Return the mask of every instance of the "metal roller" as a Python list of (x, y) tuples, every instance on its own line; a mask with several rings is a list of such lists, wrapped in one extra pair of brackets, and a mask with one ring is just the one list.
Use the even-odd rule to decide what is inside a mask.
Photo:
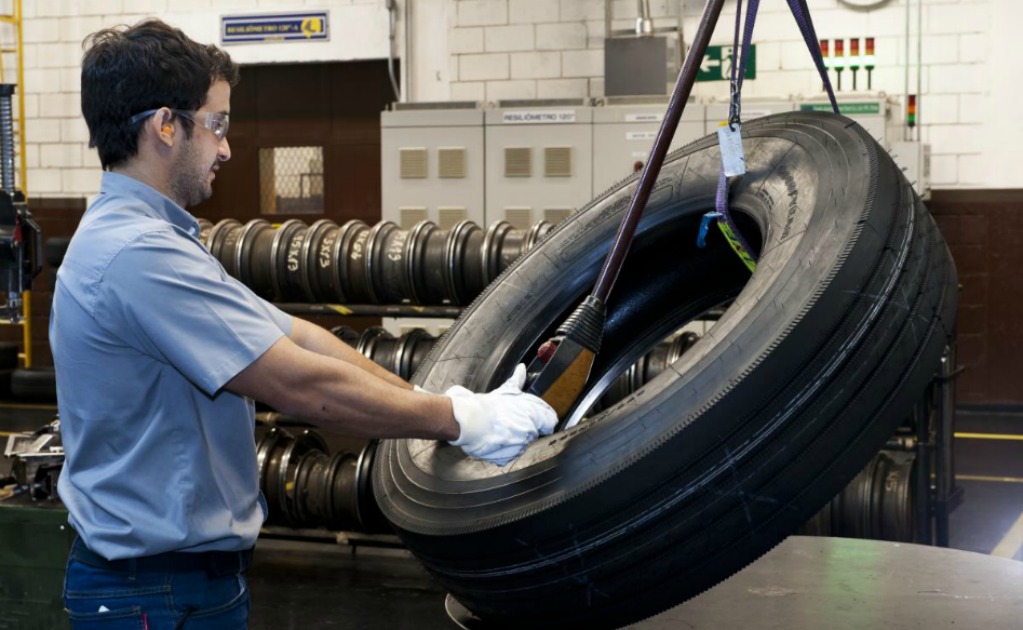
[(352, 491), (356, 486), (356, 473), (357, 455), (343, 451), (332, 456), (320, 451), (311, 451), (299, 460), (295, 477), (295, 487), (301, 490), (295, 495), (293, 520), (304, 525), (315, 523), (337, 530), (352, 530), (358, 526), (357, 492)]
[(374, 304), (373, 297), (367, 272), (367, 262), (368, 256), (367, 243), (370, 236), (371, 228), (362, 222), (357, 222), (346, 236), (346, 241), (343, 245), (338, 262), (342, 290), (350, 303), (357, 304)]
[(358, 343), (359, 333), (352, 327), (344, 325), (333, 327), (330, 331), (333, 335), (351, 347), (355, 348)]
[(279, 283), (277, 287), (281, 300), (288, 302), (301, 302), (307, 300), (306, 289), (306, 261), (304, 256), (305, 246), (310, 230), (305, 224), (301, 224), (298, 228), (293, 231), (282, 249), (284, 256), (284, 261), (278, 259), (277, 264)]
[(419, 366), (429, 353), (437, 339), (421, 328), (415, 328), (402, 335), (399, 339), (394, 361), (396, 373), (405, 380), (411, 380)]
[(347, 252), (355, 235), (368, 227), (364, 222), (356, 220), (350, 220), (341, 225), (334, 236), (330, 246), (329, 258), (331, 262), (331, 280), (330, 284), (331, 290), (330, 301), (341, 303), (349, 302), (354, 303), (347, 299), (346, 288), (349, 283), (347, 279)]
[(294, 521), (293, 514), (289, 513), (290, 500), (285, 496), (290, 481), (293, 487), (294, 480), (291, 476), (296, 459), (313, 447), (322, 445), (322, 440), (312, 432), (304, 431), (297, 439), (281, 427), (271, 427), (257, 446), (257, 457), (262, 450), (264, 457), (261, 468), (260, 484), (266, 498), (271, 522), (292, 525)]
[(374, 340), (371, 348), (366, 356), (385, 369), (403, 378), (401, 366), (402, 348), (402, 343), (406, 337), (406, 335), (396, 338), (389, 333), (378, 335)]
[(412, 279), (408, 272), (406, 260), (408, 256), (408, 232), (401, 229), (392, 222), (384, 221), (377, 225), (372, 232), (368, 242), (369, 260), (367, 271), (375, 303), (384, 304), (407, 304), (413, 301)]
[(268, 224), (252, 230), (243, 246), (243, 259), (249, 261), (242, 265), (243, 276), (250, 278), (243, 281), (259, 295), (268, 299), (276, 299), (273, 271), (274, 258), (272, 254), (274, 241), (277, 235), (278, 231)]
[(533, 226), (528, 230), (511, 230), (506, 233), (500, 246), (498, 275), (506, 269), (520, 257), (542, 240), (554, 227), (553, 223), (542, 221)]
[(299, 232), (308, 229), (302, 221), (295, 219), (284, 221), (277, 230), (271, 242), (270, 251), (271, 262), (270, 266), (271, 274), (271, 284), (273, 288), (274, 299), (279, 300), (285, 299), (285, 294), (283, 290), (288, 274), (289, 261), (288, 254), (293, 237)]
[(244, 225), (230, 225), (222, 232), (223, 236), (219, 250), (216, 255), (218, 259), (228, 274), (236, 278), (240, 278), (240, 270), (238, 264), (238, 249), (244, 229)]
[(452, 304), (459, 305), (468, 305), (479, 293), (471, 293), (466, 283), (466, 272), (470, 249), (470, 240), (476, 240), (482, 246), (482, 230), (475, 223), (466, 220), (458, 223), (451, 229), (445, 244), (444, 260), (448, 293), (452, 298)]
[(211, 228), (206, 245), (212, 255), (223, 264), (221, 260), (220, 253), (224, 240), (229, 230), (241, 227), (241, 223), (234, 219), (225, 219), (218, 222)]
[(457, 297), (450, 279), (450, 274), (445, 256), (451, 230), (430, 229), (425, 236), (425, 250), (423, 254), (423, 264), (417, 273), (423, 283), (425, 304), (434, 305), (455, 305)]
[(207, 219), (199, 218), (197, 221), (199, 228), (199, 232), (196, 238), (209, 250), (209, 243), (208, 241), (210, 233), (213, 228), (213, 223)]
[(484, 262), (480, 254), (484, 241), (485, 231), (474, 224), (472, 230), (467, 233), (460, 276), (464, 290), (464, 304), (469, 305), (478, 295), (482, 293), (489, 283), (487, 278)]
[(803, 534), (886, 540), (900, 542), (931, 542), (914, 540), (914, 526), (913, 507), (916, 501), (914, 494), (915, 481), (914, 454), (891, 451), (881, 451), (839, 494), (801, 529)]
[(498, 221), (487, 228), (480, 252), (481, 263), (483, 266), (488, 283), (496, 279), (503, 269), (501, 262), (501, 255), (504, 239), (513, 228), (507, 221)]
[(384, 533), (389, 530), (373, 499), (369, 478), (370, 467), (376, 450), (376, 442), (370, 442), (359, 454), (343, 451), (330, 455), (323, 439), (313, 431), (303, 428), (297, 435), (273, 423), (284, 418), (279, 414), (265, 414), (263, 422), (257, 429), (257, 452), (260, 486), (266, 498), (269, 512), (268, 523), (300, 528), (325, 527), (333, 530)]
[(329, 246), (323, 251), (324, 240), (329, 234), (336, 233), (338, 226), (332, 221), (328, 219), (321, 219), (312, 224), (309, 228), (303, 243), (300, 254), (301, 266), (301, 272), (300, 277), (305, 299), (311, 302), (320, 302), (329, 301), (327, 295), (331, 280), (331, 268), (332, 262), (329, 257), (330, 251)]
[(498, 275), (506, 269), (526, 251), (526, 243), (527, 233), (522, 230), (510, 229), (504, 234), (498, 247), (497, 258), (498, 265), (497, 270)]
[(441, 304), (443, 299), (442, 293), (438, 291), (427, 281), (427, 272), (429, 265), (427, 256), (429, 239), (432, 233), (437, 231), (437, 225), (430, 221), (425, 220), (416, 223), (410, 231), (406, 243), (406, 252), (405, 259), (406, 271), (412, 294), (413, 303), (420, 305), (432, 305)]
[[(378, 345), (381, 339), (393, 339), (393, 337), (385, 328), (378, 326), (372, 326), (362, 333), (355, 348), (360, 353), (364, 356), (371, 359), (376, 355)], [(386, 365), (381, 365), (386, 369), (391, 369)]]
[[(233, 251), (226, 254), (230, 256), (234, 267), (237, 271), (235, 277), (258, 293), (266, 295), (257, 290), (256, 276), (253, 270), (253, 253), (255, 240), (260, 233), (269, 233), (272, 229), (269, 223), (262, 219), (253, 219), (243, 226), (233, 247)], [(259, 261), (264, 263), (264, 267), (268, 268), (264, 261)]]
[(533, 225), (527, 233), (524, 243), (524, 253), (537, 245), (556, 226), (552, 223), (544, 220)]

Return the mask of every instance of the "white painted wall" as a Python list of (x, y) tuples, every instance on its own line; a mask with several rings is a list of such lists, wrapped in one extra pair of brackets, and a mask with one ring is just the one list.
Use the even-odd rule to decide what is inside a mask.
[[(1023, 126), (1013, 112), (1023, 89), (1017, 65), (1023, 51), (1016, 25), (1023, 23), (1023, 4), (1017, 0), (894, 0), (874, 11), (854, 11), (834, 0), (809, 0), (820, 38), (876, 37), (878, 67), (874, 74), (874, 88), (896, 94), (903, 93), (907, 1), (911, 2), (912, 62), (916, 59), (916, 10), (923, 3), (922, 140), (931, 143), (933, 188), (1023, 188), (1016, 162), (1016, 148), (1023, 145)], [(79, 111), (79, 74), (82, 38), (100, 28), (156, 15), (180, 27), (199, 41), (218, 43), (219, 16), (235, 13), (329, 9), (332, 39), (327, 43), (236, 45), (227, 49), (241, 63), (288, 62), (381, 58), (386, 56), (388, 23), (384, 0), (24, 0), (25, 82), (30, 195), (43, 196), (89, 196), (98, 190), (99, 166), (95, 151), (87, 148), (87, 132)], [(604, 0), (400, 0), (399, 53), (408, 45), (412, 59), (403, 66), (407, 100), (482, 100), (603, 96)], [(745, 82), (746, 96), (820, 95), (819, 81), (784, 0), (762, 0), (754, 41), (758, 44), (758, 80)], [(682, 4), (684, 35), (692, 38), (704, 1), (685, 0)], [(628, 28), (637, 9), (635, 0), (614, 0), (615, 28)], [(651, 8), (660, 25), (674, 21), (679, 0), (651, 0)], [(730, 43), (734, 1), (728, 2), (712, 44)], [(705, 98), (727, 96), (725, 83), (699, 84), (694, 93)]]

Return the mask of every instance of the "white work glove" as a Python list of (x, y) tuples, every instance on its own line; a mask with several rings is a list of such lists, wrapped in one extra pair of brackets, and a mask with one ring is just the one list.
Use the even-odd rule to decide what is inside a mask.
[(541, 435), (550, 435), (559, 420), (553, 409), (540, 398), (522, 391), (526, 378), (526, 366), (519, 363), (510, 379), (498, 388), (486, 394), (474, 393), (461, 386), (450, 387), (444, 394), (451, 399), (455, 418), (461, 430), (458, 439), (448, 443), (461, 447), (466, 454), (503, 466), (522, 453), (528, 444)]

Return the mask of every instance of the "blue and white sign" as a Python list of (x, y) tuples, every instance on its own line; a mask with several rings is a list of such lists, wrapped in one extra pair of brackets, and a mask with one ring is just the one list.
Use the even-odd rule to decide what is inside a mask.
[(285, 41), (329, 41), (329, 31), (328, 12), (287, 13), (278, 13), (261, 15), (221, 16), (221, 40), (223, 44), (244, 43), (261, 43)]

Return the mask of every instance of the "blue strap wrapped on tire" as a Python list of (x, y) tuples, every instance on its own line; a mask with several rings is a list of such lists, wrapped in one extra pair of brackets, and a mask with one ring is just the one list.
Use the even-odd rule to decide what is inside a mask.
[[(464, 606), (494, 627), (528, 624), (610, 628), (642, 619), (690, 598), (740, 570), (789, 535), (833, 497), (868, 462), (911, 409), (931, 379), (952, 332), (958, 291), (954, 265), (932, 218), (890, 157), (854, 121), (832, 114), (794, 112), (755, 120), (743, 126), (747, 172), (731, 191), (730, 208), (760, 259), (752, 277), (716, 232), (703, 250), (695, 245), (701, 217), (713, 207), (721, 159), (714, 136), (675, 151), (662, 168), (609, 306), (604, 338), (587, 391), (572, 414), (581, 415), (619, 373), (665, 337), (711, 307), (732, 301), (724, 315), (690, 351), (635, 394), (564, 432), (537, 441), (505, 468), (468, 458), (456, 447), (425, 440), (382, 441), (371, 477), (380, 509), (406, 545)], [(434, 348), (413, 381), (433, 392), (458, 384), (480, 392), (496, 386), (545, 339), (591, 288), (637, 178), (616, 185), (560, 226), (491, 285)]]

